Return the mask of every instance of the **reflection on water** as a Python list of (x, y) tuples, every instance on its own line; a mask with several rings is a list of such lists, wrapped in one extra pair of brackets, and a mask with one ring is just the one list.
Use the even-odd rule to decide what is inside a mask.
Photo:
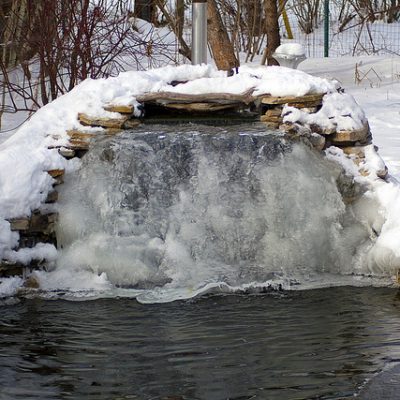
[(192, 399), (218, 400), (227, 399), (336, 399), (351, 398), (367, 380), (384, 367), (396, 364), (400, 357), (400, 304), (397, 292), (392, 289), (354, 288), (344, 287), (330, 289), (288, 293), (284, 292), (253, 296), (209, 296), (187, 302), (177, 302), (161, 305), (140, 305), (135, 300), (119, 299), (78, 302), (27, 300), (15, 305), (2, 307), (0, 321), (0, 399)]

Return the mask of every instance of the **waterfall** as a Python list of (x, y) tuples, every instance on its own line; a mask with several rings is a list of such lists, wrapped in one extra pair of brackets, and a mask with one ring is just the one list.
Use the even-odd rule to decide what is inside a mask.
[(60, 194), (60, 216), (58, 236), (61, 249), (57, 268), (52, 273), (65, 289), (85, 288), (83, 276), (97, 279), (101, 288), (112, 290), (129, 289), (144, 301), (164, 301), (188, 297), (211, 290), (233, 291), (277, 287), (289, 288), (303, 285), (326, 284), (327, 276), (345, 277), (354, 274), (368, 274), (362, 256), (371, 245), (370, 233), (351, 207), (345, 207), (337, 183), (341, 169), (301, 143), (292, 144), (277, 132), (265, 132), (264, 126), (247, 124), (227, 128), (196, 125), (156, 125), (98, 140), (83, 160), (80, 170), (67, 178)]

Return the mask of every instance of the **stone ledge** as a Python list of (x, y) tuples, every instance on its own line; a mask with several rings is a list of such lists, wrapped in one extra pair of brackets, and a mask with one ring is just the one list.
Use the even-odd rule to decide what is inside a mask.
[(280, 97), (274, 96), (266, 96), (261, 99), (261, 104), (274, 105), (280, 105), (287, 104), (290, 106), (300, 105), (301, 107), (296, 108), (311, 107), (317, 106), (322, 104), (322, 99), (326, 93), (321, 94), (312, 94), (301, 96), (295, 97), (297, 96), (284, 96)]
[(100, 118), (92, 117), (88, 115), (83, 113), (79, 113), (78, 115), (78, 119), (81, 124), (85, 126), (101, 127), (108, 128), (122, 128), (124, 124), (128, 119), (128, 117), (126, 116), (122, 116), (118, 118)]
[[(336, 132), (329, 136), (328, 140), (334, 145), (341, 145), (343, 146), (350, 143), (371, 144), (371, 137), (368, 123), (362, 129), (347, 131), (340, 131)], [(349, 147), (348, 145), (344, 147)]]
[(30, 217), (17, 218), (9, 219), (10, 226), (12, 231), (22, 231), (28, 233), (42, 233), (46, 235), (51, 234), (54, 230), (54, 225), (58, 219), (58, 214), (56, 213), (41, 214), (35, 211)]
[(134, 112), (134, 106), (130, 105), (118, 105), (110, 104), (106, 106), (105, 105), (104, 110), (111, 112), (116, 112), (122, 114), (127, 114), (132, 115)]

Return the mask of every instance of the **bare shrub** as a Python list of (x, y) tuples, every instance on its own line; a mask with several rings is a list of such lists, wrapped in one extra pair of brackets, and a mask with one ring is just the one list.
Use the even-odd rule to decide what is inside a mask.
[(320, 8), (321, 4), (320, 0), (302, 0), (298, 1), (290, 1), (291, 8), (293, 12), (296, 16), (300, 29), (306, 34), (310, 34), (317, 28), (318, 28), (320, 16)]
[(131, 68), (138, 68), (145, 50), (142, 42), (131, 28), (128, 18), (128, 0), (72, 0), (66, 1), (44, 0), (12, 0), (11, 6), (3, 10), (3, 19), (6, 23), (3, 29), (1, 43), (0, 62), (2, 109), (0, 113), (14, 111), (36, 109), (70, 90), (85, 78), (101, 78), (115, 75), (129, 64)]

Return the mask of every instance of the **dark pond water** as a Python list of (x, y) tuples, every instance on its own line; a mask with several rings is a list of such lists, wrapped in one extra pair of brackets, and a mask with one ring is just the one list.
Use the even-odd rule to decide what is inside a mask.
[[(395, 289), (359, 288), (342, 287), (320, 290), (249, 295), (211, 296), (185, 302), (149, 305), (141, 305), (130, 299), (107, 299), (82, 302), (52, 301), (36, 299), (24, 300), (17, 304), (0, 307), (0, 399), (196, 399), (214, 400), (231, 399), (338, 399), (351, 398), (361, 390), (361, 398), (370, 399), (368, 385), (363, 389), (368, 378), (379, 385), (379, 371), (397, 366), (400, 359), (400, 295)], [(380, 398), (392, 398), (380, 393)]]

